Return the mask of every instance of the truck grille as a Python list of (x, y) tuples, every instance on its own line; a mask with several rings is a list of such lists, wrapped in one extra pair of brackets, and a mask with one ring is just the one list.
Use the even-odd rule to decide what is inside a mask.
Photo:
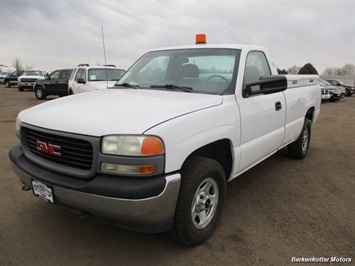
[(37, 78), (21, 78), (21, 82), (33, 82), (37, 81)]
[[(89, 170), (92, 168), (93, 160), (93, 149), (91, 143), (85, 140), (62, 136), (50, 133), (42, 132), (27, 128), (23, 128), (25, 133), (25, 140), (30, 151), (32, 153), (46, 160), (67, 166), (81, 169), (85, 170)], [(54, 145), (61, 147), (57, 150), (60, 154), (60, 156), (51, 154), (49, 146)], [(39, 149), (38, 150), (37, 143), (39, 141), (46, 144), (45, 148)]]

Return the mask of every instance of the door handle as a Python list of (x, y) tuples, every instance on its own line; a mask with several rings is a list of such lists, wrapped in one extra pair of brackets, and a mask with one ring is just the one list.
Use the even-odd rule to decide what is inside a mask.
[(275, 110), (278, 111), (282, 109), (282, 105), (281, 102), (277, 101), (279, 102), (275, 102)]

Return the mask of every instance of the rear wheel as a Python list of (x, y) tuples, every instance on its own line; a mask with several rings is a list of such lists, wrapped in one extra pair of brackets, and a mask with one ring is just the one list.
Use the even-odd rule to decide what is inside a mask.
[(38, 86), (36, 87), (35, 88), (35, 95), (38, 100), (41, 100), (46, 98), (46, 95), (42, 87)]
[(203, 242), (212, 235), (217, 225), (219, 218), (221, 215), (226, 195), (226, 179), (224, 171), (221, 165), (216, 161), (208, 158), (200, 157), (191, 157), (184, 165), (181, 172), (182, 178), (178, 201), (177, 203), (173, 227), (169, 234), (170, 238), (176, 241), (189, 246), (194, 246)]
[(25, 89), (22, 87), (18, 86), (18, 91), (23, 91)]
[(311, 122), (312, 121), (307, 118), (305, 118), (304, 124), (301, 132), (297, 140), (288, 145), (288, 153), (290, 157), (297, 159), (303, 159), (306, 157), (309, 147), (311, 136)]

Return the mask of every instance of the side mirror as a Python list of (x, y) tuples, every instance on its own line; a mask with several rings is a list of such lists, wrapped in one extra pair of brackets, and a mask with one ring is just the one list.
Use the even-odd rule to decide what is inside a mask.
[(81, 84), (85, 84), (86, 82), (83, 78), (79, 78), (77, 81), (77, 83)]
[(46, 79), (50, 80), (50, 77), (48, 73), (46, 73), (45, 76)]
[[(285, 76), (277, 75), (273, 76), (269, 76), (263, 77), (258, 81), (254, 82), (246, 83), (244, 88), (243, 91), (243, 96), (246, 97), (253, 95), (260, 94), (268, 94), (275, 93), (283, 91), (287, 89), (287, 80)], [(254, 90), (251, 88), (255, 86), (259, 86), (261, 87), (256, 90)]]

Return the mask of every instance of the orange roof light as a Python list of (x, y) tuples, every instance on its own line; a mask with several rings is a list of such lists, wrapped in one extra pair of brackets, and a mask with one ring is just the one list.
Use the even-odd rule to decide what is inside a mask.
[(206, 44), (206, 34), (196, 34), (196, 44)]

